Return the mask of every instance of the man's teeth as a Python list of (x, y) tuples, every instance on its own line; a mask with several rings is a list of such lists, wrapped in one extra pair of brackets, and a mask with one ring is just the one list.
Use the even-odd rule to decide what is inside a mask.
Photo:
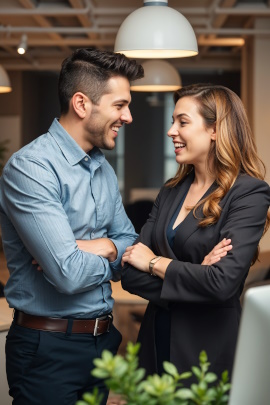
[(113, 128), (112, 126), (112, 130), (118, 132), (119, 131), (119, 127), (114, 126)]
[(184, 143), (175, 143), (175, 147), (176, 149), (179, 148), (183, 148), (187, 145)]

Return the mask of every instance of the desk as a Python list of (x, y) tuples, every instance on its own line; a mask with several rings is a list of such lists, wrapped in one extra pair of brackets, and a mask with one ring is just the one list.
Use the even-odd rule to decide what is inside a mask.
[(7, 303), (5, 298), (0, 298), (0, 385), (1, 401), (1, 405), (12, 405), (12, 399), (8, 393), (8, 386), (6, 377), (5, 362), (5, 346), (6, 336), (10, 325), (12, 321), (13, 310), (9, 307)]
[(10, 325), (12, 321), (13, 315), (13, 309), (11, 308), (9, 308), (8, 304), (5, 298), (0, 298), (0, 332), (8, 330)]
[(148, 301), (136, 295), (132, 294), (131, 294), (123, 289), (121, 285), (121, 282), (111, 282), (112, 290), (112, 296), (114, 299), (116, 303), (125, 304), (143, 304), (141, 305), (147, 304)]

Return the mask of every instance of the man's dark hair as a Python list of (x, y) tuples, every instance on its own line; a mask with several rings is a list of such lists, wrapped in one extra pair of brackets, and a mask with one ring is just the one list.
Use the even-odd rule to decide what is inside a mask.
[(144, 74), (143, 67), (134, 60), (128, 59), (125, 55), (108, 51), (104, 51), (93, 48), (83, 49), (78, 49), (69, 57), (63, 61), (59, 79), (58, 88), (61, 114), (67, 113), (69, 109), (69, 101), (76, 92), (82, 92), (95, 104), (97, 104), (102, 95), (108, 92), (108, 80), (114, 76), (121, 76), (127, 78), (130, 82), (143, 77)]

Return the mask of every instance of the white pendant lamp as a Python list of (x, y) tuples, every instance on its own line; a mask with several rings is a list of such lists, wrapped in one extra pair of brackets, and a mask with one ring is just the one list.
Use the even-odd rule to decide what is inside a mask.
[(114, 52), (124, 53), (127, 57), (134, 58), (152, 59), (189, 57), (198, 54), (198, 49), (196, 37), (192, 27), (189, 22), (182, 14), (168, 6), (168, 0), (144, 0), (144, 6), (131, 13), (124, 21), (121, 25), (116, 37)]
[(150, 92), (165, 92), (174, 91), (178, 89), (182, 86), (181, 79), (179, 74), (175, 67), (168, 62), (163, 60), (153, 60), (149, 60), (142, 63), (144, 70), (144, 77), (135, 81), (131, 83), (131, 91)]
[(0, 65), (0, 93), (7, 93), (12, 91), (11, 84), (10, 86), (10, 81), (7, 73), (5, 69)]

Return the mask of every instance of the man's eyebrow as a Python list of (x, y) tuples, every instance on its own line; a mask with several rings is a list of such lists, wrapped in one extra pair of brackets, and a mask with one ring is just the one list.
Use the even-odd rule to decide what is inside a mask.
[(131, 101), (124, 99), (118, 99), (120, 100), (116, 100), (112, 103), (114, 104), (121, 103), (128, 104), (132, 101), (130, 100)]

